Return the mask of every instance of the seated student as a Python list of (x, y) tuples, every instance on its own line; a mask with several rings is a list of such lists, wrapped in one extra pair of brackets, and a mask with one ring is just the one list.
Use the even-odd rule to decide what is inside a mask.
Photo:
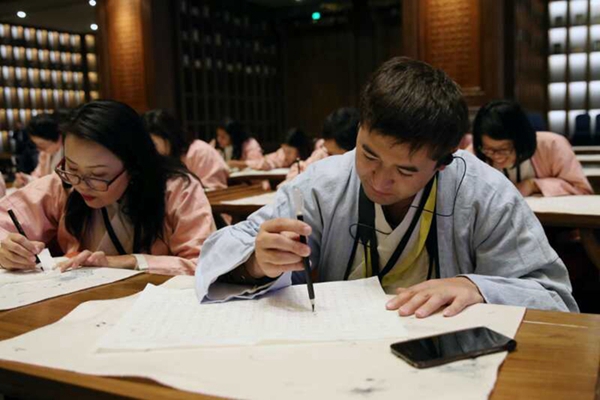
[(242, 168), (248, 167), (257, 170), (269, 170), (279, 168), (286, 168), (291, 166), (297, 159), (305, 160), (310, 156), (312, 144), (310, 139), (305, 132), (297, 128), (291, 128), (287, 133), (285, 141), (278, 150), (265, 156), (258, 160), (250, 160), (243, 162)]
[[(252, 138), (239, 122), (230, 118), (226, 118), (217, 129), (216, 146), (230, 168), (245, 168), (245, 162), (251, 160), (260, 160), (263, 155), (262, 148), (256, 140)], [(214, 145), (214, 141), (210, 143)]]
[(351, 150), (355, 147), (358, 129), (359, 113), (355, 108), (345, 107), (347, 108), (341, 108), (331, 113), (325, 120), (322, 133), (322, 146), (317, 147), (319, 142), (318, 142), (315, 150), (307, 160), (298, 164), (293, 164), (289, 172), (286, 177), (286, 182), (291, 180), (310, 165), (315, 162), (325, 158), (331, 155), (339, 155)]
[[(51, 243), (57, 243), (63, 254), (79, 253), (61, 266), (62, 270), (84, 266), (98, 266), (146, 270), (152, 273), (169, 275), (193, 273), (202, 243), (214, 229), (210, 206), (199, 181), (192, 176), (181, 164), (159, 155), (138, 114), (127, 105), (113, 101), (91, 101), (76, 109), (64, 128), (64, 157), (54, 173), (36, 180), (17, 192), (0, 200), (0, 266), (7, 269), (30, 269), (35, 267), (35, 255)], [(6, 211), (13, 209), (28, 238), (18, 234)]]
[(55, 115), (45, 114), (40, 114), (33, 117), (28, 124), (27, 129), (29, 136), (39, 151), (38, 165), (31, 175), (20, 172), (16, 174), (16, 178), (13, 185), (17, 188), (21, 188), (36, 179), (51, 174), (60, 161), (63, 157), (63, 149), (61, 133), (59, 127), (59, 115), (55, 113)]
[(582, 168), (566, 138), (550, 132), (535, 132), (526, 114), (518, 103), (506, 100), (491, 102), (483, 106), (476, 115), (473, 126), (473, 145), (467, 148), (479, 158), (499, 170), (515, 184), (523, 196), (538, 194), (545, 196), (580, 195), (593, 193), (591, 186), (584, 174)]
[[(355, 151), (320, 161), (279, 190), (274, 202), (251, 215), (248, 220), (214, 233), (205, 243), (196, 273), (196, 290), (200, 300), (225, 300), (233, 297), (248, 298), (304, 280), (302, 258), (308, 256), (320, 282), (379, 276), (385, 292), (398, 294), (385, 305), (403, 315), (427, 316), (444, 307), (444, 316), (455, 315), (469, 305), (482, 302), (567, 311), (579, 309), (572, 296), (567, 269), (550, 246), (539, 222), (515, 187), (500, 173), (464, 150), (455, 152), (468, 124), (467, 107), (459, 88), (446, 74), (422, 62), (398, 57), (383, 64), (369, 79), (361, 95), (361, 121)], [(304, 223), (295, 219), (293, 194), (297, 188), (304, 197)], [(298, 235), (308, 235), (308, 247), (297, 240)], [(223, 286), (219, 282), (236, 283)]]
[(164, 156), (168, 156), (183, 162), (186, 167), (200, 179), (203, 186), (208, 189), (226, 189), (229, 170), (223, 159), (215, 149), (207, 143), (201, 140), (194, 140), (191, 144), (186, 140), (185, 135), (175, 117), (164, 110), (153, 110), (144, 113), (142, 117), (146, 131), (150, 133), (152, 139), (159, 153)]

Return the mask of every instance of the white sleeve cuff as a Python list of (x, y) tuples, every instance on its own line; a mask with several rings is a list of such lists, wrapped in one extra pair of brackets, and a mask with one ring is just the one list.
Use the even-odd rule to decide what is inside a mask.
[(133, 255), (136, 259), (136, 270), (145, 271), (147, 271), (149, 268), (146, 258), (141, 254), (133, 254)]

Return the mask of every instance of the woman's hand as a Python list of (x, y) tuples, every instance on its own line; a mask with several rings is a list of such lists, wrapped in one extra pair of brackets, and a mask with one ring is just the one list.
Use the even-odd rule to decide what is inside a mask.
[(88, 250), (85, 250), (80, 253), (69, 260), (62, 262), (58, 266), (61, 272), (78, 269), (82, 267), (105, 267), (125, 269), (135, 269), (137, 262), (133, 255), (113, 256), (106, 256), (103, 251), (92, 252)]
[(35, 268), (36, 264), (36, 255), (40, 253), (45, 247), (45, 243), (34, 241), (30, 241), (22, 235), (14, 233), (9, 233), (0, 243), (0, 267), (10, 270), (31, 270)]
[(527, 197), (537, 193), (540, 193), (540, 191), (536, 184), (534, 179), (528, 179), (521, 182), (516, 185), (517, 188), (524, 197)]
[(33, 176), (23, 173), (18, 172), (15, 176), (14, 187), (18, 188), (22, 188), (23, 187), (33, 180)]
[(247, 163), (245, 161), (239, 160), (231, 160), (227, 162), (227, 163), (230, 168), (235, 168), (244, 169), (247, 167)]

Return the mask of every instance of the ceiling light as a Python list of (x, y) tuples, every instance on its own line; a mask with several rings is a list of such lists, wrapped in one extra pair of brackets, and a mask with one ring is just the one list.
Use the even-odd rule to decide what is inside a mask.
[(89, 5), (93, 7), (96, 6), (97, 3), (96, 0), (89, 0)]
[(26, 18), (27, 14), (23, 11), (18, 11), (17, 14), (18, 17), (24, 19), (22, 18)]
[(91, 23), (90, 28), (94, 31), (98, 30), (98, 25), (96, 24), (92, 24)]

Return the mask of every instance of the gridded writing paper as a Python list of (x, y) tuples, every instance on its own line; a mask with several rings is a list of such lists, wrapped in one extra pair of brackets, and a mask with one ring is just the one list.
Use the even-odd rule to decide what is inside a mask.
[(407, 336), (406, 330), (397, 312), (384, 309), (387, 298), (376, 278), (352, 281), (315, 284), (316, 311), (312, 313), (305, 285), (291, 286), (256, 300), (243, 300), (212, 304), (199, 304), (194, 290), (174, 290), (148, 285), (131, 309), (122, 318), (100, 341), (98, 347), (100, 351), (138, 350), (206, 346), (227, 346), (286, 343), (369, 340), (387, 338), (401, 339)]

